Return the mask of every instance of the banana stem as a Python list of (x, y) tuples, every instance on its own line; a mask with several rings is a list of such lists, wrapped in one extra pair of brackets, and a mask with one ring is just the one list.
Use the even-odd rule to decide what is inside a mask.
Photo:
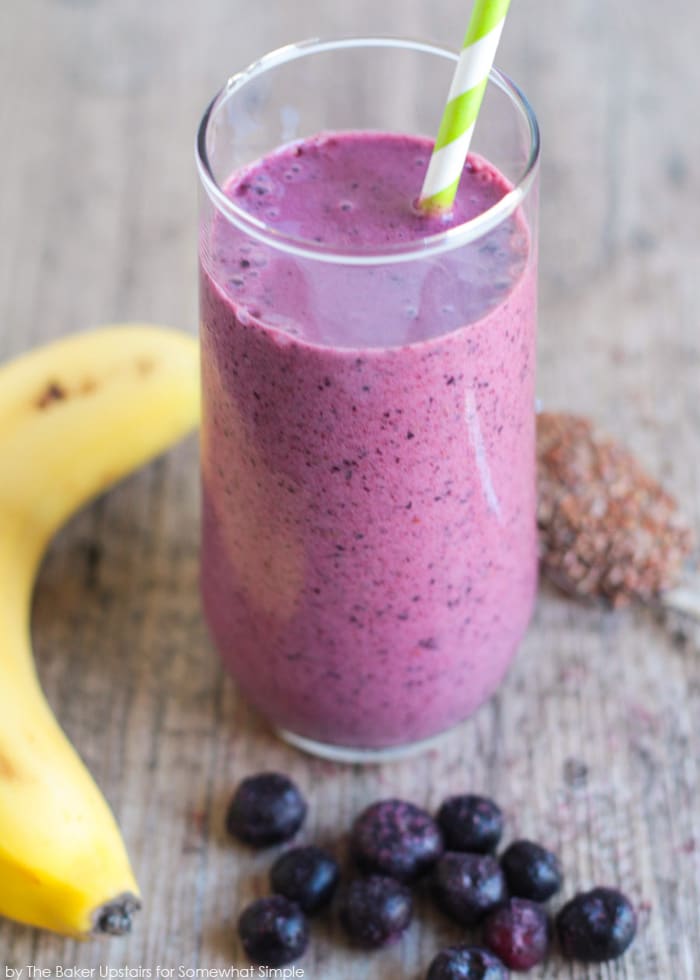
[(95, 915), (95, 925), (92, 933), (99, 935), (121, 936), (131, 933), (134, 913), (142, 907), (140, 902), (133, 894), (125, 894), (99, 908)]

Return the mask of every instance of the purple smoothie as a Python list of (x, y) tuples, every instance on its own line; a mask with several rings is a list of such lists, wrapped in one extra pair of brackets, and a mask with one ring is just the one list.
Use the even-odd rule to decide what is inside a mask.
[(206, 617), (220, 653), (245, 695), (274, 725), (318, 742), (347, 747), (378, 748), (412, 742), (442, 731), (465, 718), (496, 690), (514, 654), (531, 614), (536, 581), (534, 450), (534, 352), (536, 265), (523, 217), (517, 211), (475, 242), (437, 254), (369, 265), (324, 260), (332, 249), (351, 255), (422, 240), (491, 208), (511, 188), (485, 160), (470, 156), (450, 219), (423, 216), (411, 205), (429, 157), (430, 144), (422, 138), (374, 133), (320, 135), (272, 154), (231, 178), (225, 193), (237, 206), (282, 235), (304, 240), (322, 253), (318, 259), (261, 241), (218, 213), (202, 237), (201, 300), (203, 387), (203, 528), (202, 583)]

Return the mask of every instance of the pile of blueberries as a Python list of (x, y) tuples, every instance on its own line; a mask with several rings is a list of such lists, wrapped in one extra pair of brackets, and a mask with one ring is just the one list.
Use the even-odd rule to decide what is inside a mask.
[[(535, 842), (517, 839), (497, 859), (494, 854), (503, 833), (503, 815), (496, 803), (472, 794), (452, 796), (444, 801), (435, 817), (411, 803), (393, 798), (376, 802), (357, 816), (350, 833), (351, 858), (360, 875), (343, 887), (339, 905), (339, 920), (353, 943), (368, 948), (379, 948), (399, 939), (414, 915), (410, 884), (427, 877), (438, 908), (463, 927), (481, 926), (484, 948), (465, 944), (441, 949), (428, 968), (426, 980), (506, 980), (506, 968), (525, 972), (544, 960), (549, 949), (551, 929), (544, 903), (562, 887), (562, 870), (557, 856)], [(340, 882), (339, 862), (324, 849), (311, 845), (287, 849), (274, 863), (269, 876), (273, 895), (253, 902), (241, 914), (238, 926), (242, 943), (252, 962), (277, 967), (301, 957), (309, 942), (308, 917), (330, 904)], [(617, 958), (628, 948), (636, 932), (636, 915), (628, 898), (614, 888), (600, 887), (573, 897), (556, 915), (555, 926), (561, 952), (567, 958), (592, 963)], [(245, 779), (236, 791), (227, 812), (228, 833), (252, 846), (263, 847), (289, 840), (301, 828), (308, 806), (292, 780), (278, 773), (262, 773)]]

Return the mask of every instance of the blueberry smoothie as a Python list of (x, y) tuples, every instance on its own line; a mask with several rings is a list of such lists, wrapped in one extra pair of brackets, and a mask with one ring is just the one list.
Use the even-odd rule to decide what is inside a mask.
[[(511, 187), (482, 157), (469, 157), (450, 217), (423, 215), (414, 203), (431, 150), (423, 138), (373, 132), (326, 133), (282, 148), (232, 176), (224, 191), (237, 207), (267, 229), (265, 240), (218, 212), (201, 237), (203, 549), (202, 584), (206, 616), (218, 649), (247, 699), (278, 728), (324, 745), (375, 749), (415, 742), (449, 728), (469, 715), (493, 693), (511, 661), (531, 615), (536, 579), (534, 409), (535, 254), (523, 216), (518, 209), (477, 240), (437, 253), (421, 254), (421, 240), (476, 217), (499, 201)], [(416, 244), (410, 261), (392, 261), (392, 248)], [(369, 253), (380, 257), (370, 263), (354, 260)]]

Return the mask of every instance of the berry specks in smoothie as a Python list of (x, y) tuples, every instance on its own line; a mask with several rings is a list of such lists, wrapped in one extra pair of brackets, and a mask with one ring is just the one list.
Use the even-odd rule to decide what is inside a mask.
[[(536, 581), (535, 529), (517, 518), (531, 508), (533, 361), (527, 359), (534, 325), (534, 269), (527, 250), (510, 246), (524, 218), (518, 215), (462, 251), (403, 263), (346, 266), (275, 248), (218, 217), (202, 255), (202, 360), (207, 382), (204, 388), (203, 592), (211, 631), (249, 700), (279, 726), (315, 740), (362, 747), (418, 740), (457, 723), (490, 695), (504, 674), (529, 616)], [(359, 225), (373, 247), (400, 230), (410, 238), (425, 221), (405, 204), (417, 190), (414, 159), (429, 157), (424, 141), (412, 139), (384, 137), (348, 133), (325, 151), (315, 140), (280, 151), (233, 176), (227, 188), (248, 185), (237, 206), (280, 209), (279, 232), (296, 211), (305, 224), (292, 233), (331, 240), (339, 228)], [(475, 478), (474, 454), (465, 438), (464, 399), (467, 387), (475, 389), (484, 453), (490, 464), (504, 522), (494, 522)], [(376, 212), (373, 189), (400, 174), (405, 188), (383, 205), (397, 208), (386, 223)], [(488, 203), (471, 167), (467, 174), (463, 214)], [(281, 177), (263, 196), (252, 190), (259, 173)], [(494, 618), (494, 607), (501, 605), (505, 582), (509, 598), (507, 623)], [(487, 194), (505, 193), (506, 181), (496, 174)], [(503, 278), (513, 283), (505, 296), (488, 287)], [(493, 239), (496, 247), (483, 255), (478, 248)], [(370, 154), (374, 175), (361, 172)], [(310, 167), (324, 179), (307, 180)], [(275, 572), (275, 588), (262, 555)], [(435, 650), (421, 643), (433, 637)]]

